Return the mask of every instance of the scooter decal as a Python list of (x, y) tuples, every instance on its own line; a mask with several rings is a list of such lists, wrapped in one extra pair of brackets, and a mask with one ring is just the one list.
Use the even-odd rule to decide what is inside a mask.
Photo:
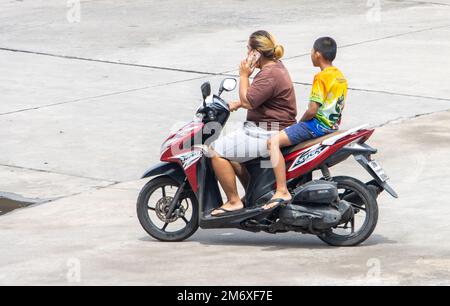
[(289, 171), (293, 171), (299, 168), (308, 162), (314, 159), (320, 155), (325, 149), (327, 147), (323, 146), (318, 146), (320, 147), (314, 148), (314, 147), (304, 152), (300, 155), (299, 155), (290, 168)]
[(194, 164), (201, 158), (203, 154), (202, 151), (193, 151), (188, 153), (177, 156), (176, 158), (179, 159), (182, 165), (185, 170), (192, 166)]

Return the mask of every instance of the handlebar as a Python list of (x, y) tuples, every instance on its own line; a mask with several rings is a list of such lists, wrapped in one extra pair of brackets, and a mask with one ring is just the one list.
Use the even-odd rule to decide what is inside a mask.
[(212, 100), (213, 101), (199, 108), (197, 112), (198, 114), (202, 114), (205, 119), (209, 121), (214, 121), (216, 120), (217, 112), (219, 112), (221, 108), (229, 112), (230, 111), (229, 106), (223, 99), (218, 96), (214, 95)]

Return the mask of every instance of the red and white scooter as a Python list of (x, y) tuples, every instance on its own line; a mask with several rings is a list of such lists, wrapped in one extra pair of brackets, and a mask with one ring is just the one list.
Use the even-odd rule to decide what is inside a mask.
[[(206, 98), (211, 96), (211, 87), (209, 83), (202, 84), (203, 104), (197, 111), (196, 118), (165, 141), (161, 150), (161, 163), (151, 168), (144, 174), (142, 178), (152, 178), (141, 191), (137, 204), (137, 212), (141, 225), (153, 237), (162, 241), (182, 241), (194, 234), (199, 227), (204, 229), (221, 228), (234, 228), (255, 232), (281, 233), (290, 231), (316, 235), (325, 242), (334, 246), (354, 246), (360, 244), (370, 237), (377, 225), (378, 215), (377, 196), (384, 191), (397, 198), (397, 194), (387, 183), (388, 178), (379, 163), (371, 158), (378, 151), (365, 143), (373, 135), (374, 129), (358, 128), (343, 132), (338, 132), (282, 150), (286, 161), (288, 185), (293, 197), (293, 203), (266, 211), (261, 207), (271, 199), (275, 191), (275, 180), (273, 169), (261, 167), (262, 159), (253, 160), (244, 164), (250, 176), (250, 184), (246, 186), (245, 209), (239, 211), (218, 216), (211, 216), (209, 212), (223, 204), (218, 182), (212, 169), (210, 160), (204, 150), (205, 144), (210, 143), (220, 135), (220, 129), (210, 129), (211, 125), (224, 127), (229, 119), (230, 113), (227, 103), (220, 97), (223, 91), (233, 91), (238, 83), (235, 79), (225, 79), (222, 83), (218, 94), (213, 96), (210, 102), (206, 103)], [(333, 177), (329, 169), (351, 156), (374, 178), (365, 184), (356, 178), (344, 176)], [(321, 180), (313, 180), (313, 171), (320, 171), (322, 176)]]

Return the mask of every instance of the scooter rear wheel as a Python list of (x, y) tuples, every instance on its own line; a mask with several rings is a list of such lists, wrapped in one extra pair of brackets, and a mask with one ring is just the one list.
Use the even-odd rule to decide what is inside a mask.
[[(367, 240), (371, 235), (375, 229), (378, 221), (378, 214), (379, 214), (377, 201), (374, 195), (366, 185), (357, 179), (350, 177), (341, 176), (339, 177), (334, 177), (332, 180), (338, 184), (338, 189), (343, 192), (340, 195), (341, 199), (349, 201), (356, 213), (352, 220), (348, 224), (339, 226), (322, 235), (318, 236), (324, 242), (332, 246), (339, 246), (343, 247), (348, 246), (356, 246)], [(360, 228), (354, 223), (361, 223)]]
[(144, 229), (149, 235), (158, 240), (168, 242), (174, 242), (186, 240), (196, 232), (199, 226), (199, 207), (197, 199), (192, 190), (187, 189), (183, 192), (174, 212), (168, 219), (167, 217), (168, 207), (172, 202), (174, 195), (180, 187), (179, 183), (168, 177), (157, 177), (146, 184), (141, 191), (137, 201), (137, 213), (140, 223)]

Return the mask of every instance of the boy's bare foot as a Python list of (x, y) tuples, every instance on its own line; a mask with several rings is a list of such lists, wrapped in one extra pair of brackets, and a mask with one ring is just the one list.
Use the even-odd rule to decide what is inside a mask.
[(226, 203), (219, 209), (214, 210), (211, 214), (213, 216), (217, 216), (225, 213), (230, 212), (238, 211), (244, 208), (244, 205), (242, 201), (240, 200), (241, 201), (233, 202), (228, 202)]
[[(278, 199), (282, 200), (287, 201), (287, 202), (292, 200), (292, 195), (287, 191), (285, 192), (276, 192), (274, 196), (272, 197), (271, 201), (277, 200)], [(263, 206), (263, 209), (268, 210), (278, 205), (279, 205), (280, 202), (274, 202)]]

